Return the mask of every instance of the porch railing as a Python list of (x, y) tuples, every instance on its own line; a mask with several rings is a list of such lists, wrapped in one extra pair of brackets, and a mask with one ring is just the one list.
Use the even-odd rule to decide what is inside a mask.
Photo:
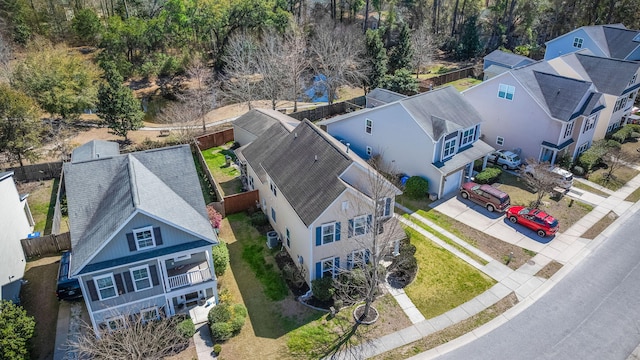
[(170, 288), (173, 289), (200, 283), (208, 281), (212, 279), (211, 270), (208, 268), (199, 270), (186, 273), (174, 276), (168, 278)]

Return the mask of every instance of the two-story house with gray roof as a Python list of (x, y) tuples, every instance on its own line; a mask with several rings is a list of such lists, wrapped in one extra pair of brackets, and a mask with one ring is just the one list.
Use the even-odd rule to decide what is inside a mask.
[(93, 326), (97, 334), (106, 329), (115, 329), (123, 325), (126, 318), (147, 320), (175, 314), (203, 304), (217, 302), (216, 280), (210, 249), (219, 242), (208, 218), (191, 151), (187, 145), (123, 154), (119, 154), (118, 148), (95, 140), (75, 150), (72, 156), (73, 161), (64, 165), (64, 177), (68, 207), (72, 247), (70, 274), (79, 280)]
[[(307, 283), (319, 278), (338, 275), (339, 269), (349, 269), (370, 258), (374, 250), (376, 255), (397, 251), (399, 241), (405, 237), (404, 232), (392, 216), (396, 195), (402, 194), (400, 190), (380, 175), (355, 153), (307, 120), (292, 128), (284, 122), (276, 122), (251, 143), (235, 151), (243, 166), (243, 175), (248, 178), (249, 189), (259, 189), (260, 206), (269, 219), (271, 225), (279, 235), (283, 246), (300, 269)], [(371, 240), (374, 228), (379, 240), (375, 248)]]
[(484, 80), (488, 79), (511, 69), (530, 64), (536, 61), (527, 57), (520, 55), (499, 50), (495, 50), (483, 58), (483, 64)]
[(365, 159), (379, 155), (385, 172), (425, 177), (429, 182), (429, 191), (440, 197), (453, 193), (458, 190), (462, 182), (471, 174), (475, 160), (484, 158), (495, 149), (480, 139), (482, 118), (478, 111), (466, 101), (455, 88), (450, 86), (401, 99), (387, 104), (342, 115), (319, 122), (332, 136), (349, 144), (350, 148)]
[[(592, 55), (590, 51), (586, 49), (549, 60), (548, 64), (560, 75), (592, 82), (598, 92), (602, 93), (605, 108), (601, 110), (594, 133), (593, 140), (603, 139), (605, 135), (615, 130), (626, 123), (640, 88), (640, 62), (623, 60)], [(579, 146), (581, 152), (590, 146), (582, 142)]]
[(640, 60), (640, 30), (627, 29), (623, 24), (610, 24), (604, 25), (583, 26), (560, 36), (547, 42), (546, 45), (544, 60), (548, 60), (583, 49), (588, 49), (596, 56), (635, 61)]
[(463, 91), (464, 98), (487, 120), (483, 123), (483, 133), (485, 141), (498, 148), (516, 149), (524, 159), (531, 158), (541, 162), (556, 163), (561, 156), (567, 155), (573, 160), (579, 154), (579, 144), (590, 143), (594, 135), (599, 115), (604, 106), (603, 94), (598, 91), (592, 82), (559, 75), (547, 62), (541, 61), (536, 63), (508, 71)]
[(243, 146), (248, 144), (257, 138), (273, 125), (279, 122), (285, 126), (291, 128), (293, 128), (299, 124), (299, 121), (278, 111), (270, 109), (253, 109), (240, 116), (232, 122), (234, 134), (234, 141)]

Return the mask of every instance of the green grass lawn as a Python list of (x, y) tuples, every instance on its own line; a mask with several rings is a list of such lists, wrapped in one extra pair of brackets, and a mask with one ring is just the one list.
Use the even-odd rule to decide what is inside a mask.
[(471, 78), (464, 78), (448, 83), (444, 84), (441, 86), (446, 86), (450, 85), (455, 87), (458, 91), (462, 91), (482, 82), (482, 81), (477, 79)]
[(628, 196), (625, 200), (625, 201), (638, 202), (636, 201), (640, 200), (640, 188), (638, 188)]
[(242, 189), (242, 184), (240, 178), (240, 173), (234, 165), (227, 165), (225, 156), (230, 156), (232, 159), (232, 163), (235, 159), (235, 155), (232, 151), (227, 149), (231, 146), (231, 142), (223, 146), (207, 149), (202, 151), (203, 156), (212, 175), (215, 180), (220, 186), (225, 195), (229, 195), (239, 193)]
[(416, 306), (426, 318), (432, 318), (442, 314), (464, 303), (485, 291), (495, 284), (495, 282), (449, 252), (430, 241), (414, 231), (408, 229), (411, 239), (411, 243), (416, 246), (417, 250), (415, 255), (418, 261), (419, 270), (415, 281), (404, 289), (407, 294)]
[(593, 187), (579, 181), (574, 180), (573, 187), (587, 191), (591, 193), (605, 197), (609, 197), (609, 194), (605, 192)]
[[(26, 193), (30, 194), (27, 200), (35, 223), (34, 227), (34, 231), (38, 231), (43, 234), (47, 234), (51, 233), (52, 226), (59, 179), (50, 179), (52, 180), (38, 181), (20, 184), (18, 186), (18, 190), (21, 194)], [(66, 224), (61, 224), (62, 230), (67, 228)]]

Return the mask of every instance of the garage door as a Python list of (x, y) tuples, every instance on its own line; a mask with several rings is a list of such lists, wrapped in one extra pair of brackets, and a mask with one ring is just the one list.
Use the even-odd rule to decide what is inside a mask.
[(446, 177), (446, 180), (444, 184), (443, 195), (442, 194), (443, 197), (448, 195), (449, 194), (458, 190), (461, 184), (461, 182), (463, 171), (461, 170), (457, 172), (450, 175)]

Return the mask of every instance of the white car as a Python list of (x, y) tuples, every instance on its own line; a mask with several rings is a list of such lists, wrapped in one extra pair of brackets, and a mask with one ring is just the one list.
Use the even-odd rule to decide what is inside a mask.
[[(568, 189), (572, 187), (573, 183), (573, 174), (570, 172), (557, 166), (553, 166), (548, 170), (559, 177), (558, 185), (564, 189)], [(530, 176), (535, 176), (533, 167), (531, 165), (527, 165), (524, 169), (524, 173)]]
[(522, 162), (519, 156), (515, 153), (511, 151), (507, 150), (497, 150), (488, 155), (488, 161), (500, 166), (505, 170), (510, 169), (515, 169), (519, 168)]

